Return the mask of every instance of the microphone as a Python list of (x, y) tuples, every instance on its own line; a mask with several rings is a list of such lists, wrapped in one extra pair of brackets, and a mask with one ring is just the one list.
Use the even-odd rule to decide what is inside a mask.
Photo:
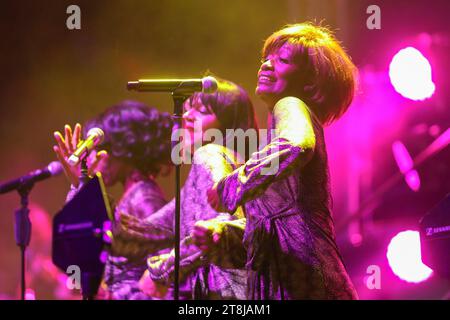
[(22, 186), (46, 179), (53, 176), (59, 175), (63, 170), (61, 163), (57, 161), (52, 161), (47, 167), (33, 171), (25, 175), (13, 180), (7, 182), (0, 185), (0, 194), (6, 193), (13, 190), (20, 189)]
[(218, 84), (217, 81), (214, 77), (209, 76), (201, 79), (141, 79), (137, 81), (129, 81), (127, 84), (127, 89), (132, 90), (144, 92), (172, 92), (189, 95), (193, 94), (194, 92), (213, 93), (217, 91)]
[(87, 134), (87, 139), (80, 144), (77, 148), (75, 152), (68, 158), (69, 165), (74, 166), (78, 164), (81, 160), (85, 158), (94, 147), (101, 143), (104, 139), (104, 131), (99, 128), (91, 128)]

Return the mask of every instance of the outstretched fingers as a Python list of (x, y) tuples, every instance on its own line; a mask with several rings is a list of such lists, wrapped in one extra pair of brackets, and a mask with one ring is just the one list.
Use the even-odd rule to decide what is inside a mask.
[(94, 159), (89, 165), (88, 175), (93, 176), (98, 168), (99, 165), (103, 158), (104, 160), (108, 155), (107, 151), (103, 150), (97, 152)]
[(70, 126), (66, 124), (64, 128), (65, 136), (65, 141), (66, 147), (69, 153), (73, 153), (74, 149), (75, 150), (72, 145), (72, 130)]
[(80, 124), (78, 123), (77, 123), (74, 128), (73, 134), (72, 137), (72, 146), (73, 150), (77, 150), (75, 149), (77, 148), (81, 138), (81, 132), (82, 128)]
[(59, 131), (55, 131), (54, 133), (54, 137), (57, 143), (57, 146), (61, 155), (64, 157), (69, 157), (69, 152), (66, 146), (66, 143), (62, 135)]
[(72, 185), (77, 186), (78, 184), (78, 179), (77, 175), (74, 171), (74, 168), (73, 168), (68, 164), (67, 159), (64, 152), (63, 151), (60, 147), (55, 145), (53, 148), (58, 160), (61, 164), (62, 165), (66, 175)]

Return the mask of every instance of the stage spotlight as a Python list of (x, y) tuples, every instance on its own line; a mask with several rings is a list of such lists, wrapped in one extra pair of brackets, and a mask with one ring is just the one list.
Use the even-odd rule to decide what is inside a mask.
[(390, 240), (387, 251), (387, 258), (392, 271), (402, 280), (413, 283), (418, 283), (424, 281), (430, 277), (432, 273), (431, 269), (422, 263), (421, 257), (420, 240), (419, 232), (417, 231), (408, 230), (399, 233)]
[(432, 80), (432, 75), (431, 66), (428, 60), (424, 57), (420, 51), (412, 47), (408, 47), (401, 50), (393, 57), (389, 67), (389, 76), (392, 84), (396, 91), (406, 98), (414, 100), (423, 100), (432, 96), (435, 90), (435, 85)]

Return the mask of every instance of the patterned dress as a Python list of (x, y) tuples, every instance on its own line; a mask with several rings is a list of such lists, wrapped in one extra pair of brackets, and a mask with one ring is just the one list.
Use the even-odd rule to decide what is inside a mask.
[[(336, 244), (330, 206), (331, 202), (327, 158), (323, 129), (319, 121), (300, 99), (289, 97), (277, 103), (273, 111), (273, 127), (275, 134), (263, 149), (253, 154), (250, 160), (218, 183), (218, 193), (223, 207), (231, 213), (239, 206), (244, 205), (247, 221), (244, 238), (244, 243), (247, 250), (247, 260), (246, 264), (249, 274), (247, 299), (356, 299), (357, 295), (347, 274)], [(277, 170), (264, 173), (263, 169), (269, 167), (277, 162)]]
[[(105, 266), (104, 279), (110, 298), (116, 300), (145, 300), (150, 298), (139, 290), (139, 281), (146, 268), (146, 256), (152, 248), (146, 241), (128, 238), (123, 234), (119, 225), (116, 222), (113, 231), (114, 237), (112, 242), (111, 251), (109, 255)], [(134, 217), (138, 220), (143, 220), (165, 205), (167, 202), (164, 197), (156, 182), (152, 180), (143, 180), (135, 183), (126, 191), (116, 206), (115, 211), (116, 221), (118, 217), (118, 212), (126, 212)]]
[[(232, 152), (224, 147), (214, 144), (209, 144), (198, 149), (194, 154), (193, 163), (186, 181), (181, 191), (181, 205), (180, 232), (181, 236), (180, 257), (180, 299), (245, 299), (247, 274), (245, 268), (245, 260), (246, 254), (242, 242), (245, 225), (245, 220), (242, 215), (232, 216), (227, 213), (219, 213), (212, 209), (208, 203), (206, 193), (215, 183), (235, 169), (237, 161)], [(138, 221), (126, 215), (122, 215), (122, 224), (129, 235), (145, 238), (152, 238), (156, 235), (161, 236), (166, 232), (170, 233), (173, 240), (175, 200), (173, 200), (143, 221)], [(205, 256), (199, 248), (193, 244), (190, 235), (193, 229), (195, 222), (200, 220), (210, 220), (223, 230), (217, 250)], [(166, 249), (150, 257), (148, 263), (151, 279), (169, 287), (173, 283), (174, 269), (174, 261), (173, 242)], [(163, 299), (173, 299), (172, 287)]]

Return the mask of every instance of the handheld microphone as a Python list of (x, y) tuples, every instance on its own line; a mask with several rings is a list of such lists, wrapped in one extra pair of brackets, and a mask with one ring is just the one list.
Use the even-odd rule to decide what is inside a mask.
[(87, 139), (80, 144), (77, 148), (75, 152), (68, 158), (69, 165), (73, 166), (77, 165), (80, 161), (86, 157), (92, 149), (103, 141), (104, 137), (104, 131), (99, 128), (91, 128), (87, 134)]
[(7, 182), (0, 185), (0, 194), (6, 193), (13, 190), (20, 189), (20, 187), (40, 181), (48, 178), (54, 176), (59, 175), (63, 170), (61, 163), (57, 161), (52, 161), (47, 167), (33, 171), (25, 175), (13, 180)]
[(209, 76), (201, 79), (141, 79), (137, 81), (129, 81), (127, 84), (127, 89), (132, 90), (144, 92), (172, 92), (182, 94), (190, 95), (194, 93), (194, 92), (213, 93), (217, 91), (218, 84), (216, 78)]

